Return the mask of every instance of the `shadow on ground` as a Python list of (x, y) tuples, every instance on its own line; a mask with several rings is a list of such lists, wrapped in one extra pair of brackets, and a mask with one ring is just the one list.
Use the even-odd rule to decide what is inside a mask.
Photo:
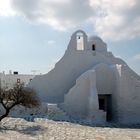
[[(35, 119), (46, 119), (51, 120), (57, 122), (67, 123), (78, 124), (85, 126), (94, 127), (111, 128), (115, 128), (130, 129), (140, 129), (140, 123), (138, 124), (122, 124), (115, 122), (108, 122), (104, 124), (96, 124), (86, 120), (80, 119), (78, 120), (71, 118), (68, 119), (68, 118), (65, 119), (64, 117), (64, 119), (60, 117), (61, 118), (57, 118), (54, 114), (54, 116), (48, 117), (46, 114), (38, 116), (33, 116), (35, 115), (31, 114), (30, 115), (25, 117), (24, 115), (24, 117), (18, 116), (11, 116), (14, 118), (21, 118), (29, 122), (35, 122)], [(43, 126), (38, 127), (40, 126), (33, 126), (33, 128), (29, 127), (23, 130), (19, 130), (19, 132), (23, 133), (21, 132), (27, 133), (29, 128), (30, 129), (33, 130), (30, 132), (34, 131), (39, 131), (35, 129), (38, 129), (42, 131), (44, 129), (40, 128)], [(36, 132), (32, 132), (34, 133)]]
[(9, 131), (14, 131), (24, 134), (33, 136), (37, 135), (42, 134), (47, 131), (47, 127), (44, 127), (40, 125), (29, 126), (27, 125), (21, 125), (15, 126), (17, 125), (13, 126), (2, 126), (1, 124), (0, 129), (0, 131), (4, 133), (4, 132)]

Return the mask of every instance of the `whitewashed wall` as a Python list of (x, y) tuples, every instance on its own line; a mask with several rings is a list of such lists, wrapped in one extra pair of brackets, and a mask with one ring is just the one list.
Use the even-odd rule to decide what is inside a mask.
[(140, 89), (140, 82), (138, 77), (138, 79), (134, 77), (132, 73), (130, 72), (129, 67), (125, 65), (121, 65), (120, 67), (119, 65), (119, 77), (117, 83), (117, 88), (116, 93), (114, 93), (116, 101), (117, 101), (117, 108), (116, 112), (117, 112), (118, 121), (122, 123), (140, 123)]
[[(103, 63), (110, 65), (115, 64), (126, 64), (120, 59), (116, 58), (109, 52), (107, 52), (106, 45), (102, 40), (97, 37), (92, 37), (93, 40), (90, 39), (90, 44), (87, 39), (85, 50), (76, 50), (76, 46), (75, 33), (74, 33), (71, 38), (70, 42), (66, 51), (64, 55), (58, 63), (57, 62), (54, 69), (53, 69), (48, 73), (44, 75), (38, 76), (36, 76), (30, 84), (29, 86), (33, 87), (39, 94), (39, 97), (44, 101), (54, 103), (63, 102), (64, 100), (64, 95), (68, 93), (69, 89), (70, 89), (75, 85), (76, 81), (77, 78), (82, 74), (93, 67), (98, 64)], [(92, 50), (88, 48), (93, 46), (89, 46), (91, 44), (92, 45), (92, 43), (96, 45), (96, 51), (92, 51)], [(85, 42), (86, 40), (86, 35), (85, 37)]]
[(0, 87), (5, 88), (5, 87), (12, 88), (13, 88), (13, 86), (17, 83), (17, 79), (20, 79), (20, 83), (24, 83), (25, 85), (29, 84), (30, 80), (34, 78), (35, 76), (36, 75), (31, 75), (17, 74), (2, 74), (1, 72), (0, 77)]
[[(91, 115), (93, 110), (95, 111), (94, 113), (98, 115), (104, 120), (105, 114), (97, 109), (91, 106), (89, 107), (92, 95), (96, 95), (95, 93), (105, 95), (110, 93), (112, 102), (110, 104), (112, 110), (112, 119), (119, 122), (124, 123), (140, 123), (140, 77), (134, 71), (130, 69), (124, 61), (119, 58), (114, 57), (112, 53), (107, 51), (107, 47), (105, 43), (98, 37), (93, 36), (89, 38), (83, 31), (79, 31), (84, 35), (84, 41), (85, 47), (84, 45), (85, 50), (76, 50), (76, 38), (77, 30), (72, 36), (67, 49), (64, 55), (58, 63), (56, 63), (55, 68), (48, 73), (40, 76), (36, 76), (33, 80), (29, 85), (34, 88), (37, 92), (42, 101), (54, 103), (64, 103), (59, 105), (64, 109), (70, 114), (74, 114), (78, 117), (87, 117)], [(94, 102), (98, 107), (98, 99), (94, 97)], [(96, 51), (92, 51), (92, 47), (93, 43), (96, 47)], [(92, 74), (89, 78), (89, 70)], [(96, 83), (96, 86), (94, 87), (93, 83)], [(91, 83), (93, 84), (92, 89), (91, 88)], [(91, 80), (92, 75), (94, 78)]]

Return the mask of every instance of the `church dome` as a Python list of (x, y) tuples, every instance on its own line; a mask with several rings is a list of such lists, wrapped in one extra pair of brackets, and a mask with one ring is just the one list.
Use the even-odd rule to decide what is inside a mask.
[(94, 35), (90, 35), (92, 36), (89, 36), (88, 40), (90, 48), (91, 48), (91, 45), (93, 48), (93, 45), (96, 46), (96, 51), (101, 52), (107, 52), (107, 46), (105, 42), (99, 37)]
[(100, 37), (93, 35), (89, 36), (89, 39), (87, 40), (92, 41), (103, 42), (103, 41)]

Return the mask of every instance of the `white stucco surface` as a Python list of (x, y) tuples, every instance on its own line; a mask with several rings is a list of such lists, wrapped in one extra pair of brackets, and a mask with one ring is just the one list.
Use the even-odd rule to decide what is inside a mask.
[[(122, 123), (140, 123), (140, 78), (134, 71), (130, 69), (124, 61), (119, 58), (114, 57), (112, 53), (107, 51), (107, 45), (103, 40), (96, 36), (92, 36), (88, 37), (84, 31), (79, 30), (72, 34), (68, 47), (64, 55), (60, 60), (50, 72), (44, 75), (36, 76), (29, 85), (34, 88), (37, 92), (41, 100), (45, 102), (55, 103), (59, 103), (59, 106), (64, 110), (71, 116), (78, 118), (86, 118), (96, 122), (103, 123), (108, 119), (118, 121)], [(78, 46), (80, 41), (81, 48)]]
[[(115, 64), (124, 64), (124, 62), (120, 59), (113, 57), (113, 55), (110, 55), (110, 52), (107, 52), (106, 49), (103, 51), (98, 51), (98, 45), (94, 38), (94, 40), (92, 42), (91, 40), (89, 41), (94, 43), (93, 44), (97, 45), (96, 47), (97, 51), (92, 51), (89, 47), (88, 45), (85, 46), (85, 50), (76, 50), (76, 39), (75, 34), (73, 34), (69, 43), (68, 48), (65, 53), (64, 55), (58, 63), (57, 62), (54, 69), (53, 69), (48, 73), (44, 75), (38, 76), (36, 76), (33, 80), (30, 85), (31, 86), (37, 90), (41, 95), (42, 96), (41, 99), (48, 102), (55, 102), (55, 103), (59, 102), (63, 102), (64, 96), (64, 95), (68, 93), (69, 89), (73, 87), (75, 85), (76, 81), (77, 78), (82, 74), (93, 67), (94, 66), (98, 64), (103, 63), (110, 65)], [(101, 40), (100, 45), (102, 44), (103, 46), (102, 45), (103, 49), (105, 47), (105, 43)], [(85, 44), (88, 44), (88, 40), (87, 42)]]
[(117, 80), (116, 81), (116, 88), (113, 94), (112, 94), (116, 103), (115, 108), (118, 110), (113, 114), (116, 114), (117, 117), (119, 122), (124, 123), (140, 123), (140, 117), (139, 119), (140, 113), (140, 81), (135, 77), (134, 77), (132, 72), (130, 71), (128, 66), (124, 65), (121, 65), (117, 66), (118, 73), (116, 73)]
[(19, 83), (24, 83), (25, 86), (30, 83), (30, 81), (36, 76), (34, 75), (20, 74), (8, 74), (0, 73), (0, 88), (10, 88), (8, 89), (12, 88), (13, 88), (13, 87), (18, 81), (19, 79)]

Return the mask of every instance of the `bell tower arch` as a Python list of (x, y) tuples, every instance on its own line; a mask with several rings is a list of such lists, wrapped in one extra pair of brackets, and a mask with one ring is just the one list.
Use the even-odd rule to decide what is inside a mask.
[(78, 30), (72, 34), (71, 39), (68, 46), (68, 50), (82, 51), (87, 50), (87, 36), (85, 32), (81, 30)]

